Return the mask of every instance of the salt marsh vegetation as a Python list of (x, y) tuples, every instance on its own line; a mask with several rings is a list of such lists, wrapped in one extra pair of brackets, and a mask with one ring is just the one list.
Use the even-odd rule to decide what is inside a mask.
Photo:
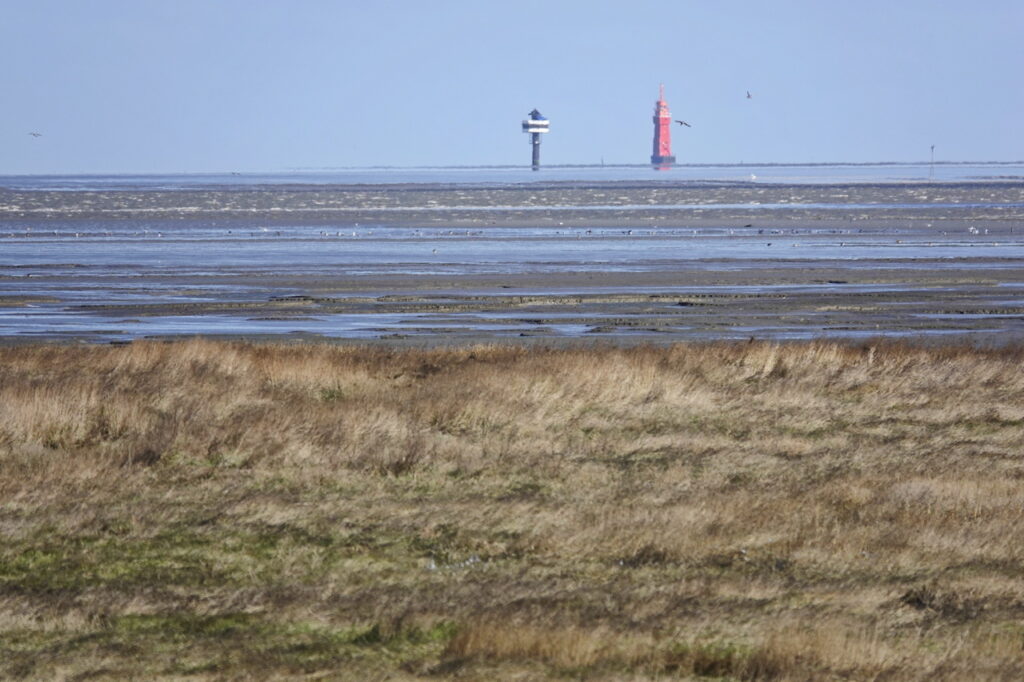
[(347, 679), (447, 678), (730, 679), (1020, 679), (1024, 674), (1024, 350), (877, 343), (712, 343), (651, 347), (524, 348), (505, 345), (426, 350), (192, 341), (104, 346), (23, 345), (0, 350), (0, 677), (15, 679), (325, 677)]

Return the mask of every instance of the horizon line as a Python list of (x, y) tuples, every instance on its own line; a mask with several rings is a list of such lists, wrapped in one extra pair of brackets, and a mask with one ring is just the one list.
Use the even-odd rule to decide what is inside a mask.
[[(254, 175), (295, 172), (312, 172), (386, 170), (526, 170), (532, 168), (527, 164), (488, 164), (458, 165), (372, 165), (344, 166), (300, 166), (271, 170), (215, 170), (193, 171), (184, 170), (164, 171), (95, 171), (16, 173), (0, 173), (0, 177), (63, 177), (86, 176), (148, 176), (171, 175)], [(1024, 160), (997, 161), (993, 160), (933, 161), (928, 160), (908, 161), (891, 161), (776, 162), (716, 162), (674, 163), (669, 167), (696, 168), (793, 167), (814, 167), (851, 166), (855, 167), (916, 165), (931, 166), (985, 165), (997, 166), (1014, 165), (1024, 165)], [(653, 167), (651, 163), (564, 163), (542, 165), (540, 169), (595, 168), (638, 168)]]

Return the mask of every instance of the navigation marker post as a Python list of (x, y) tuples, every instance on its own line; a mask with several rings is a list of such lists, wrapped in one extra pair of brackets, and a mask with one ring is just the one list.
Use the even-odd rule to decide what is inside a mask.
[(528, 133), (531, 137), (532, 155), (532, 170), (535, 171), (539, 170), (540, 164), (540, 134), (549, 132), (549, 122), (537, 109), (533, 109), (529, 114), (530, 118), (522, 122), (522, 129), (524, 133)]

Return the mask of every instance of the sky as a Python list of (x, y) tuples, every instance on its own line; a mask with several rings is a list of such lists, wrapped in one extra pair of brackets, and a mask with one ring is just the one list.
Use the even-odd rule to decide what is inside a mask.
[(673, 126), (673, 150), (680, 163), (794, 163), (908, 161), (935, 161), (1024, 160), (1024, 3), (1019, 0), (718, 0), (513, 0), (0, 0), (0, 174), (247, 172), (373, 166), (529, 165), (530, 149), (520, 121), (535, 107), (552, 121), (542, 146), (543, 164), (645, 164), (651, 155), (654, 101), (663, 82), (671, 112), (692, 127)]

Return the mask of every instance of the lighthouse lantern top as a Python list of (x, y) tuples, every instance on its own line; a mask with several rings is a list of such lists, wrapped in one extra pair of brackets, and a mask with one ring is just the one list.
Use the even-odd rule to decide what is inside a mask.
[(545, 133), (549, 132), (550, 122), (537, 109), (533, 109), (528, 115), (530, 118), (522, 122), (522, 131), (528, 133)]

